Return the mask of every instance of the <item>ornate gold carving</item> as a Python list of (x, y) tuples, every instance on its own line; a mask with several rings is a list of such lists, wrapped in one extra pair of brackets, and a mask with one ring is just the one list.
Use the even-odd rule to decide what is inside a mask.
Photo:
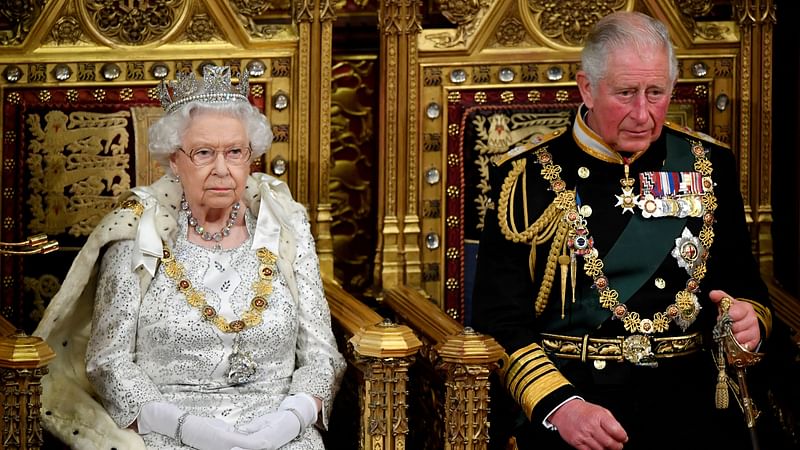
[(87, 0), (79, 10), (85, 15), (85, 19), (101, 37), (112, 43), (135, 46), (142, 45), (158, 41), (163, 38), (174, 29), (178, 19), (182, 14), (188, 3), (186, 0), (161, 0), (157, 2), (145, 0), (134, 0), (123, 2), (112, 2), (100, 0)]
[[(270, 23), (263, 20), (263, 16), (267, 13), (277, 11), (284, 12), (288, 12), (292, 10), (292, 4), (291, 0), (233, 0), (230, 3), (234, 8), (241, 23), (244, 27), (251, 37), (267, 39), (272, 37), (279, 33), (284, 26), (279, 24)], [(308, 4), (307, 0), (298, 9), (298, 15), (307, 12)], [(311, 16), (309, 12), (308, 20), (302, 21), (312, 21)], [(306, 8), (301, 13), (300, 8)]]
[(55, 357), (55, 353), (41, 338), (28, 336), (23, 333), (18, 333), (0, 338), (0, 389), (0, 401), (3, 406), (3, 415), (2, 436), (3, 448), (31, 449), (39, 447), (44, 444), (40, 421), (41, 396), (42, 392), (41, 379), (48, 371), (46, 364)]
[(329, 180), (333, 222), (331, 228), (335, 256), (334, 261), (337, 277), (350, 292), (360, 292), (367, 288), (372, 268), (370, 255), (374, 249), (375, 233), (373, 220), (371, 167), (377, 165), (372, 151), (375, 135), (373, 131), (374, 116), (372, 104), (365, 102), (375, 97), (371, 81), (377, 77), (373, 61), (340, 61), (333, 68), (331, 115), (331, 155), (333, 164)]
[(581, 47), (588, 32), (599, 19), (615, 11), (630, 10), (634, 0), (602, 0), (587, 2), (580, 0), (563, 0), (556, 2), (527, 2), (529, 9), (533, 12), (536, 29), (544, 39), (549, 41), (556, 46)]
[(218, 36), (217, 28), (213, 20), (206, 13), (200, 13), (193, 16), (186, 30), (186, 36), (189, 41), (196, 42), (207, 42)]
[(441, 151), (441, 135), (438, 133), (425, 133), (423, 136), (423, 151)]
[(491, 79), (490, 66), (477, 66), (473, 72), (473, 76), (472, 78), (474, 83), (488, 83)]
[(296, 13), (295, 17), (297, 22), (310, 22), (314, 20), (314, 15), (312, 10), (313, 2), (312, 0), (299, 0), (297, 5), (295, 9)]
[(436, 282), (440, 281), (440, 267), (438, 263), (427, 263), (423, 265), (423, 281), (428, 282)]
[(440, 86), (442, 83), (442, 73), (441, 69), (437, 67), (431, 68), (426, 68), (423, 73), (424, 73), (424, 81), (423, 79), (424, 86)]
[(44, 274), (37, 278), (29, 277), (24, 277), (23, 282), (24, 289), (28, 295), (32, 296), (32, 302), (33, 308), (28, 315), (33, 321), (38, 323), (42, 316), (45, 308), (49, 302), (61, 286), (60, 280), (55, 276), (51, 274)]
[(407, 405), (406, 395), (407, 391), (409, 361), (392, 359), (388, 360), (370, 359), (362, 363), (367, 390), (365, 402), (368, 409), (366, 413), (367, 430), (371, 439), (366, 448), (370, 448), (374, 450), (393, 449), (404, 449), (408, 428)]
[(53, 27), (50, 33), (50, 38), (58, 44), (60, 45), (67, 44), (75, 44), (79, 42), (83, 34), (79, 21), (76, 17), (69, 15), (60, 18)]
[[(26, 123), (33, 138), (29, 144), (29, 157), (26, 163), (31, 176), (29, 204), (32, 216), (28, 227), (30, 231), (57, 234), (67, 231), (73, 236), (84, 236), (89, 234), (103, 215), (113, 207), (116, 196), (130, 188), (130, 179), (127, 172), (130, 156), (126, 153), (129, 137), (127, 129), (130, 113), (126, 111), (111, 113), (73, 112), (68, 115), (58, 110), (52, 110), (44, 116), (44, 128), (38, 114), (27, 115)], [(71, 197), (65, 197), (64, 192), (73, 193)]]
[(439, 3), (441, 13), (452, 23), (457, 26), (454, 33), (450, 31), (428, 35), (426, 38), (434, 42), (434, 46), (438, 48), (448, 48), (463, 44), (474, 34), (486, 9), (490, 6), (491, 2), (487, 0), (441, 0)]
[(488, 426), (489, 400), (489, 375), (496, 367), (503, 354), (503, 349), (493, 338), (479, 334), (467, 327), (458, 334), (447, 338), (445, 342), (437, 344), (437, 352), (442, 361), (437, 365), (437, 369), (445, 374), (445, 408), (447, 440), (453, 448), (485, 448), (489, 439)]
[(38, 64), (29, 64), (29, 70), (28, 81), (33, 82), (42, 82), (46, 81), (47, 77), (46, 68), (46, 64), (36, 63)]
[(276, 142), (289, 142), (289, 126), (286, 124), (277, 124), (272, 126), (272, 130), (274, 138), (273, 141)]
[(495, 34), (498, 43), (503, 46), (508, 47), (513, 47), (522, 43), (526, 35), (526, 31), (521, 21), (515, 17), (507, 17), (498, 28)]
[(693, 30), (694, 35), (709, 41), (719, 41), (725, 39), (732, 31), (728, 26), (717, 23), (711, 23), (695, 22)]
[(96, 77), (95, 72), (95, 63), (82, 63), (78, 65), (78, 81), (94, 81)]
[(39, 17), (46, 2), (45, 0), (21, 0), (17, 1), (6, 1), (0, 10), (0, 14), (5, 20), (0, 21), (5, 27), (0, 29), (0, 45), (15, 45), (23, 43), (25, 39), (28, 35), (33, 25)]
[(425, 200), (423, 203), (423, 217), (428, 218), (437, 218), (441, 217), (441, 200), (436, 199), (432, 200)]
[(14, 370), (0, 369), (0, 378), (3, 384), (0, 396), (3, 402), (3, 418), (2, 437), (5, 448), (38, 448), (44, 444), (40, 420), (41, 396), (42, 392), (41, 377), (47, 373), (47, 367), (38, 369), (20, 369)]
[(272, 68), (271, 72), (273, 77), (288, 77), (291, 73), (291, 61), (287, 58), (277, 58), (272, 61)]

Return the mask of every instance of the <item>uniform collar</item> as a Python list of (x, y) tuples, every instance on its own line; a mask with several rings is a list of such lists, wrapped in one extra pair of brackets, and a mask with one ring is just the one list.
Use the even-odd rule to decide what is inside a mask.
[[(592, 130), (588, 125), (585, 120), (588, 110), (584, 104), (581, 104), (573, 124), (573, 136), (575, 141), (583, 152), (595, 158), (609, 163), (622, 164), (626, 163), (625, 159), (621, 155), (606, 144), (599, 135)], [(626, 162), (630, 163), (646, 152), (641, 152), (636, 154), (631, 158)]]

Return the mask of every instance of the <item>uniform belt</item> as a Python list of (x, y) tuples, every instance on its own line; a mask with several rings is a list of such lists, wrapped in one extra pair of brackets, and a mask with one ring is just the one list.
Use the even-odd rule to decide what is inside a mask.
[(542, 348), (548, 355), (560, 358), (587, 361), (627, 361), (637, 365), (646, 366), (657, 366), (657, 359), (673, 358), (686, 355), (700, 351), (702, 344), (702, 335), (697, 332), (689, 335), (665, 337), (653, 337), (637, 334), (625, 337), (607, 338), (593, 338), (588, 335), (580, 336), (570, 336), (542, 333)]

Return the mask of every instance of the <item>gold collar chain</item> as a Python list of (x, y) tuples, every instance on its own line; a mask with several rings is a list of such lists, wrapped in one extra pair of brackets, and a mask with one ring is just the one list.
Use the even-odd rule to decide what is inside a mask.
[[(599, 257), (588, 229), (586, 218), (578, 211), (574, 191), (566, 191), (566, 184), (560, 177), (561, 167), (553, 163), (552, 156), (545, 147), (536, 151), (537, 161), (542, 166), (541, 175), (549, 182), (559, 201), (554, 203), (564, 212), (563, 220), (570, 225), (569, 239), (571, 250), (571, 258), (574, 262), (576, 253), (584, 258), (584, 271), (592, 280), (599, 293), (599, 301), (602, 306), (610, 310), (615, 318), (622, 320), (625, 330), (633, 333), (638, 332), (646, 334), (666, 332), (669, 327), (670, 320), (674, 321), (685, 331), (696, 319), (700, 308), (696, 293), (699, 289), (700, 282), (706, 274), (706, 261), (714, 238), (713, 223), (717, 201), (715, 195), (710, 191), (704, 193), (702, 201), (706, 211), (703, 217), (703, 225), (698, 238), (704, 247), (704, 251), (693, 265), (691, 274), (686, 282), (686, 286), (675, 295), (675, 303), (670, 304), (664, 312), (656, 312), (652, 319), (641, 318), (639, 313), (628, 310), (626, 305), (618, 301), (619, 293), (610, 287), (610, 282), (603, 272), (604, 263)], [(699, 141), (690, 140), (692, 153), (695, 157), (694, 168), (704, 176), (710, 176), (713, 169), (711, 163), (706, 157), (707, 151)]]
[(203, 318), (211, 323), (224, 333), (238, 333), (245, 329), (258, 325), (262, 322), (262, 315), (268, 304), (267, 299), (273, 288), (272, 283), (277, 259), (276, 255), (265, 248), (260, 248), (255, 251), (260, 262), (260, 266), (258, 271), (259, 277), (252, 285), (254, 296), (251, 301), (249, 309), (239, 319), (229, 322), (218, 314), (215, 308), (209, 305), (206, 301), (205, 294), (195, 289), (185, 274), (183, 265), (176, 260), (172, 251), (164, 241), (163, 243), (163, 258), (164, 270), (167, 276), (176, 282), (179, 291), (183, 294), (190, 305), (200, 311)]

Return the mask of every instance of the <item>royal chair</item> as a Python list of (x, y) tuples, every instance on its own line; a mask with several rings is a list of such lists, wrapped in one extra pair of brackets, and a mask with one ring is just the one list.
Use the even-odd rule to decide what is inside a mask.
[[(742, 191), (754, 239), (754, 250), (767, 265), (771, 257), (769, 198), (755, 192), (769, 193), (769, 177), (761, 178), (756, 169), (769, 166), (770, 53), (753, 51), (770, 40), (775, 7), (735, 1), (725, 6), (710, 2), (695, 10), (672, 2), (632, 1), (581, 5), (571, 2), (441, 2), (440, 20), (420, 20), (411, 6), (381, 1), (381, 73), (386, 81), (381, 87), (381, 129), (380, 237), (375, 259), (383, 303), (423, 338), (423, 354), (436, 361), (436, 343), (428, 340), (446, 315), (458, 324), (452, 332), (472, 323), (471, 287), (484, 211), (495, 206), (490, 202), (492, 160), (512, 148), (535, 140), (556, 128), (568, 126), (581, 99), (575, 84), (583, 39), (592, 25), (602, 16), (616, 10), (639, 10), (664, 21), (674, 36), (679, 72), (668, 119), (730, 144), (740, 163)], [(431, 410), (446, 411), (444, 392), (428, 396)], [(416, 311), (427, 311), (423, 320)]]

